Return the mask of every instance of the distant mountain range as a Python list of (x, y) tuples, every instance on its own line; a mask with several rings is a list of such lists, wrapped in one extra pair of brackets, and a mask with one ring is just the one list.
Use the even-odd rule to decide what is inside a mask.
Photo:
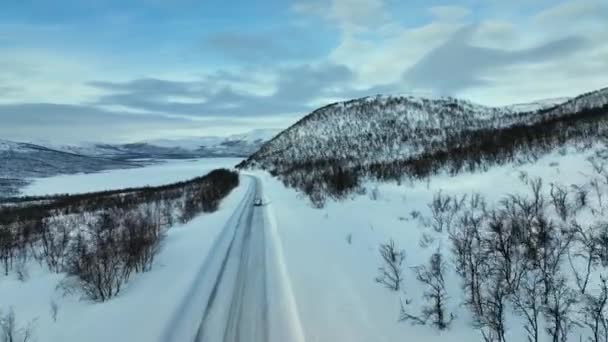
[(247, 157), (257, 150), (264, 143), (281, 131), (277, 129), (257, 129), (249, 132), (222, 137), (215, 136), (193, 137), (174, 139), (165, 139), (147, 140), (139, 142), (126, 144), (103, 144), (93, 143), (77, 145), (45, 145), (54, 149), (83, 155), (124, 160), (145, 159), (173, 159), (215, 157)]
[(61, 174), (86, 173), (112, 169), (138, 167), (150, 162), (165, 159), (182, 159), (212, 157), (246, 157), (258, 149), (263, 143), (271, 138), (279, 130), (265, 129), (224, 137), (203, 137), (185, 138), (173, 140), (153, 140), (127, 144), (100, 144), (90, 143), (78, 145), (58, 145), (42, 143), (37, 144), (0, 140), (0, 198), (16, 195), (18, 188), (26, 184), (28, 178), (45, 177)]

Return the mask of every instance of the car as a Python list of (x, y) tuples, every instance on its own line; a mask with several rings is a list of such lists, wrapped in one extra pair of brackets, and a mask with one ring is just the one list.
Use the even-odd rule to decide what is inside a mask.
[(254, 201), (254, 206), (262, 206), (263, 204), (263, 202), (261, 198), (255, 198)]

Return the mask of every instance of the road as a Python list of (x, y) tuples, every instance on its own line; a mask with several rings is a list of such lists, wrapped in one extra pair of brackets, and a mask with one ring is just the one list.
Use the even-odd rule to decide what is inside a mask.
[(190, 341), (196, 342), (303, 342), (304, 338), (297, 311), (297, 306), (292, 292), (274, 217), (272, 213), (272, 205), (254, 206), (254, 199), (258, 197), (264, 199), (262, 183), (257, 177), (242, 175), (243, 185), (248, 187), (244, 196), (214, 242), (198, 272), (194, 277), (190, 288), (184, 293), (158, 342)]
[(195, 338), (194, 342), (268, 342), (268, 308), (265, 236), (265, 222), (264, 207), (253, 206), (254, 198), (263, 198), (262, 189), (259, 179), (255, 178), (251, 189), (244, 200), (247, 204), (242, 207), (232, 239), (222, 259), (222, 265), (217, 277), (214, 281), (213, 290), (204, 309), (204, 314)]

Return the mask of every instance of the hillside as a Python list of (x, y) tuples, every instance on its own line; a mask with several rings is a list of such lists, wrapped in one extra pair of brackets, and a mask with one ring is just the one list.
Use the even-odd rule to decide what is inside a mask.
[(140, 159), (175, 159), (221, 157), (247, 157), (256, 151), (266, 142), (280, 131), (272, 129), (261, 129), (228, 136), (211, 136), (191, 137), (172, 139), (155, 139), (125, 144), (109, 144), (93, 143), (77, 145), (67, 145), (51, 146), (55, 149), (85, 155), (125, 160)]
[(0, 140), (0, 197), (7, 197), (15, 194), (18, 187), (23, 186), (26, 178), (40, 177), (44, 177), (61, 174), (85, 173), (111, 169), (137, 167), (139, 164), (120, 160), (83, 155), (54, 149), (39, 145)]
[(261, 129), (223, 137), (196, 137), (176, 139), (150, 140), (126, 144), (88, 143), (76, 145), (60, 145), (44, 142), (35, 144), (9, 141), (0, 139), (0, 198), (16, 195), (18, 190), (27, 184), (29, 178), (45, 177), (63, 174), (87, 173), (113, 169), (119, 169), (137, 167), (142, 165), (143, 161), (152, 162), (157, 160), (230, 157), (246, 157), (253, 153), (279, 131), (271, 129)]
[(598, 136), (600, 128), (596, 123), (601, 121), (603, 130), (608, 99), (608, 87), (597, 91), (585, 94), (554, 106), (523, 106), (534, 111), (520, 111), (522, 106), (488, 107), (453, 98), (426, 99), (409, 96), (375, 96), (332, 104), (314, 111), (264, 145), (248, 159), (239, 165), (240, 168), (261, 168), (279, 176), (288, 185), (303, 189), (308, 195), (326, 192), (337, 195), (355, 188), (361, 175), (384, 179), (400, 179), (404, 176), (421, 177), (447, 169), (451, 174), (466, 169), (472, 170), (487, 164), (514, 160), (518, 151), (523, 149), (533, 154), (542, 153), (570, 139)]

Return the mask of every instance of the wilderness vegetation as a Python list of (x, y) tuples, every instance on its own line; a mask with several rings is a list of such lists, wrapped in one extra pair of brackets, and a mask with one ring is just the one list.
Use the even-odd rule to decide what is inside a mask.
[(221, 200), (231, 192), (239, 183), (238, 173), (225, 169), (219, 169), (192, 180), (156, 187), (148, 187), (70, 195), (62, 195), (38, 197), (26, 197), (3, 200), (0, 204), (0, 273), (5, 276), (14, 271), (21, 280), (27, 278), (27, 261), (34, 259), (54, 272), (66, 274), (66, 278), (60, 285), (66, 292), (79, 291), (88, 299), (96, 301), (105, 301), (119, 294), (122, 287), (134, 274), (149, 271), (167, 230), (175, 224), (188, 222), (201, 212), (213, 212), (217, 209)]
[[(559, 342), (573, 339), (599, 342), (608, 340), (608, 176), (608, 161), (606, 151), (598, 151), (590, 161), (593, 171), (582, 184), (565, 185), (556, 183), (545, 184), (541, 178), (533, 178), (524, 173), (519, 177), (528, 189), (526, 193), (508, 194), (496, 203), (491, 203), (481, 194), (447, 196), (439, 191), (428, 205), (428, 216), (414, 214), (424, 232), (420, 245), (427, 249), (437, 245), (427, 265), (415, 266), (408, 273), (403, 268), (405, 251), (400, 250), (392, 240), (380, 246), (381, 266), (377, 280), (391, 290), (406, 293), (404, 279), (415, 278), (426, 290), (422, 293), (407, 293), (411, 296), (423, 298), (417, 307), (409, 300), (402, 301), (400, 320), (414, 324), (429, 325), (439, 330), (449, 329), (453, 320), (458, 319), (450, 310), (449, 301), (461, 301), (455, 304), (467, 307), (474, 327), (478, 329), (484, 341), (507, 342), (510, 324), (517, 318), (517, 324), (522, 324), (528, 341), (549, 341)], [(446, 286), (446, 279), (459, 279), (460, 290)]]
[[(285, 185), (302, 191), (317, 206), (322, 207), (327, 198), (341, 199), (357, 191), (363, 191), (361, 186), (364, 180), (390, 181), (419, 180), (441, 173), (455, 175), (464, 172), (484, 171), (493, 166), (532, 161), (563, 146), (575, 146), (580, 149), (587, 149), (608, 135), (608, 105), (578, 106), (579, 102), (600, 94), (606, 89), (593, 93), (588, 93), (562, 106), (525, 113), (500, 112), (498, 108), (476, 107), (469, 103), (454, 99), (428, 100), (422, 99), (417, 102), (407, 98), (363, 99), (333, 105), (317, 110), (265, 145), (255, 154), (240, 164), (240, 168), (261, 167), (282, 180)], [(332, 124), (322, 125), (327, 120), (333, 120)], [(370, 113), (376, 114), (370, 120)]]

